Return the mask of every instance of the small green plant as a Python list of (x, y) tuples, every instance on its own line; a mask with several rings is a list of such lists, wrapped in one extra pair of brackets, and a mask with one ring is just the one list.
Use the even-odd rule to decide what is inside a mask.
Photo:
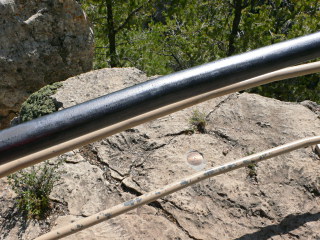
[(257, 176), (257, 171), (256, 169), (257, 165), (256, 163), (252, 163), (247, 166), (247, 167), (249, 171), (248, 172), (248, 176), (251, 178), (256, 178)]
[(61, 170), (57, 170), (62, 162), (61, 161), (54, 165), (50, 165), (48, 161), (45, 162), (20, 171), (9, 176), (8, 177), (10, 185), (14, 191), (17, 195), (17, 205), (19, 209), (23, 215), (30, 219), (42, 219), (47, 216), (51, 209), (51, 205), (50, 201), (49, 196), (53, 188), (61, 176)]
[(192, 115), (189, 120), (190, 130), (194, 132), (196, 131), (200, 133), (204, 133), (207, 131), (205, 130), (206, 124), (206, 114), (198, 110), (194, 110), (192, 114)]
[[(247, 165), (248, 172), (248, 176), (251, 178), (256, 180), (257, 174), (257, 164), (255, 163), (251, 163)], [(255, 149), (254, 149), (250, 151), (247, 150), (246, 155), (247, 156), (253, 155), (255, 153)]]

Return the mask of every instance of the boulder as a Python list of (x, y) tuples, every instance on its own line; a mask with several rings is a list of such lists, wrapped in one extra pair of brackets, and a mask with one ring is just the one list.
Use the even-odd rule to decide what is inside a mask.
[(16, 114), (19, 110), (22, 102), (32, 93), (44, 86), (51, 83), (64, 80), (72, 76), (88, 71), (92, 69), (93, 49), (93, 34), (86, 17), (79, 4), (73, 0), (60, 0), (44, 1), (32, 0), (28, 1), (22, 0), (0, 0), (0, 74), (1, 78), (0, 85), (0, 129), (7, 127), (10, 121)]
[[(67, 209), (48, 222), (51, 229), (60, 227), (79, 219), (101, 211), (195, 173), (200, 170), (191, 167), (187, 160), (187, 154), (191, 151), (198, 151), (204, 158), (204, 169), (224, 164), (242, 157), (308, 136), (320, 135), (320, 120), (317, 114), (304, 104), (283, 102), (253, 94), (243, 93), (235, 93), (205, 102), (198, 105), (141, 125), (57, 157), (65, 160), (61, 182), (54, 189), (50, 196), (53, 202), (62, 204)], [(239, 169), (201, 182), (174, 193), (168, 196), (65, 238), (70, 240), (81, 239), (233, 239), (241, 240), (252, 239), (320, 239), (320, 159), (313, 147), (307, 147), (261, 162), (256, 165)], [(125, 69), (104, 69), (90, 72), (68, 79), (51, 97), (62, 104), (61, 109), (149, 79), (146, 75), (134, 68)], [(205, 120), (205, 131), (199, 132), (191, 126), (190, 120), (195, 111), (203, 113)], [(1, 187), (3, 198), (10, 202), (14, 197), (4, 182)], [(18, 227), (13, 227), (5, 232), (8, 239), (14, 239)], [(0, 218), (0, 227), (10, 219), (6, 212), (7, 218)], [(22, 223), (17, 222), (6, 227), (17, 226)], [(41, 225), (34, 228), (41, 234)]]

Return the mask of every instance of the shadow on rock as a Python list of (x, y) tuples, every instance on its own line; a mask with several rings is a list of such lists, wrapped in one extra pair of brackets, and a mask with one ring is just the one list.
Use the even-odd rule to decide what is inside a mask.
[(16, 202), (14, 205), (6, 210), (1, 217), (4, 219), (1, 223), (0, 221), (0, 231), (1, 235), (0, 238), (6, 239), (6, 238), (9, 234), (11, 230), (18, 226), (19, 229), (17, 238), (18, 237), (20, 239), (27, 228), (29, 224), (30, 220), (26, 218), (26, 216), (21, 212), (20, 212)]
[(303, 213), (305, 214), (297, 215), (290, 215), (285, 218), (278, 224), (273, 225), (262, 228), (258, 231), (250, 234), (247, 234), (239, 238), (235, 239), (236, 240), (249, 240), (253, 239), (266, 240), (274, 236), (281, 235), (288, 233), (293, 230), (298, 228), (308, 222), (318, 221), (320, 218), (320, 213), (310, 214), (312, 213)]

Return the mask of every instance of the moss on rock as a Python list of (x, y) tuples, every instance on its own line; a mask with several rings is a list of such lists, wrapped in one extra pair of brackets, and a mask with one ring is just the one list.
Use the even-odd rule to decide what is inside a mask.
[(62, 86), (62, 82), (57, 82), (50, 85), (48, 85), (42, 88), (36, 92), (29, 96), (29, 98), (22, 104), (20, 112), (20, 120), (21, 122), (25, 122), (45, 115), (49, 114), (58, 110), (61, 105), (62, 104), (54, 100), (51, 96), (56, 93), (57, 89)]

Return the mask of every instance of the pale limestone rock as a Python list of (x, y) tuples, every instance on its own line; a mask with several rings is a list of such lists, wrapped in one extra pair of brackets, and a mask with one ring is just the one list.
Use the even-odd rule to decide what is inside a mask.
[[(317, 115), (301, 104), (283, 102), (253, 94), (237, 93), (212, 100), (136, 127), (90, 145), (66, 155), (69, 160), (63, 167), (66, 172), (63, 176), (62, 185), (57, 186), (50, 196), (58, 202), (67, 203), (69, 213), (56, 219), (52, 224), (54, 228), (65, 225), (72, 221), (116, 205), (190, 175), (197, 172), (186, 163), (186, 154), (191, 150), (199, 151), (206, 160), (206, 168), (218, 166), (242, 157), (308, 136), (320, 135), (320, 120)], [(248, 168), (239, 169), (204, 181), (163, 198), (151, 204), (142, 207), (68, 237), (66, 239), (192, 239), (235, 239), (239, 240), (254, 239), (289, 239), (294, 236), (301, 239), (320, 239), (320, 158), (314, 153), (314, 147), (308, 147), (259, 163), (255, 169), (256, 177), (250, 177)], [(54, 96), (65, 107), (138, 83), (147, 79), (146, 75), (135, 69), (105, 69), (84, 74), (67, 80)], [(187, 135), (184, 130), (189, 128), (188, 122), (194, 108), (207, 114), (206, 133)], [(81, 160), (69, 161), (74, 157)]]
[(92, 66), (93, 50), (93, 35), (85, 14), (78, 3), (74, 0), (67, 0), (61, 1), (55, 0), (49, 1), (27, 0), (0, 0), (0, 7), (0, 99), (0, 129), (8, 126), (10, 121), (16, 114), (19, 110), (22, 102), (33, 92), (46, 85), (53, 82), (62, 81), (72, 76), (91, 70)]

